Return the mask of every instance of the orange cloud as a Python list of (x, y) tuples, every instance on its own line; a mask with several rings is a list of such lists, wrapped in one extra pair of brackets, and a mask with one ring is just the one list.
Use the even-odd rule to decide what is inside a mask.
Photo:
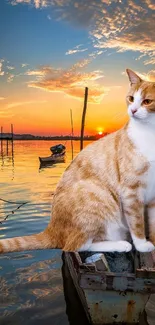
[[(95, 82), (103, 77), (103, 74), (99, 70), (87, 73), (77, 70), (77, 67), (81, 69), (91, 61), (89, 59), (85, 59), (73, 65), (70, 69), (66, 70), (60, 69), (61, 68), (55, 69), (53, 67), (49, 67), (44, 66), (39, 69), (30, 71), (29, 69), (25, 74), (30, 75), (37, 76), (37, 79), (28, 83), (29, 87), (39, 88), (47, 91), (54, 92), (62, 92), (73, 97), (79, 98), (83, 98), (84, 88), (85, 86), (89, 86), (90, 89), (89, 94), (89, 101), (95, 103), (99, 103), (103, 97), (105, 93), (105, 89), (101, 86), (99, 87)], [(38, 78), (39, 75), (39, 80)]]
[(44, 100), (42, 101), (30, 101), (16, 102), (11, 103), (7, 105), (7, 107), (8, 109), (24, 105), (36, 104), (36, 103), (40, 104), (41, 103), (45, 103), (48, 101)]
[(155, 82), (155, 70), (151, 70), (147, 75), (149, 81)]
[[(141, 73), (137, 71), (134, 72), (137, 73), (138, 77), (139, 76), (144, 80), (150, 81), (153, 82), (155, 81), (155, 70), (152, 70), (147, 73)], [(123, 70), (122, 75), (126, 76), (126, 71), (125, 73)]]

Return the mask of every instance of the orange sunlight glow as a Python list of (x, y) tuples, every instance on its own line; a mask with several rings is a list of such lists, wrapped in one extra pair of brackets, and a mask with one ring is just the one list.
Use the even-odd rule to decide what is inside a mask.
[(102, 135), (105, 130), (105, 128), (103, 127), (98, 127), (97, 130), (98, 135)]

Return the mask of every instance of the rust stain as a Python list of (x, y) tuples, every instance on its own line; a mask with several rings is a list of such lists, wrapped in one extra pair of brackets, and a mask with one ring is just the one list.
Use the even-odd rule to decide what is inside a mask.
[(93, 307), (95, 308), (93, 308), (94, 310), (93, 315), (94, 313), (94, 319), (98, 322), (100, 322), (101, 316), (99, 309), (99, 304), (100, 303), (96, 302)]
[(97, 313), (98, 313), (99, 305), (98, 303), (95, 303), (94, 308), (94, 312)]
[(130, 323), (132, 320), (134, 312), (135, 307), (135, 303), (137, 303), (133, 300), (129, 300), (127, 306), (127, 317), (126, 321)]

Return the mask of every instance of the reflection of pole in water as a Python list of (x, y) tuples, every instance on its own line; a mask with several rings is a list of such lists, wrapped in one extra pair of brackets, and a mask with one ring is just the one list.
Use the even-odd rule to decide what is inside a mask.
[(11, 149), (12, 163), (13, 168), (14, 166), (14, 141), (12, 139), (11, 144)]
[(14, 138), (13, 129), (13, 124), (11, 124), (11, 136), (12, 142)]
[(13, 166), (12, 171), (12, 179), (14, 179), (14, 137), (13, 128), (13, 124), (11, 124), (11, 149), (12, 163), (12, 168)]
[[(4, 136), (3, 129), (2, 125), (0, 131), (1, 132), (0, 135), (0, 143), (1, 149), (0, 154), (2, 158), (2, 167), (4, 164), (4, 155), (9, 156), (9, 142), (11, 145), (11, 155), (10, 153), (13, 169), (14, 167), (14, 137), (13, 128), (13, 124), (11, 124), (11, 131), (10, 135), (6, 136)], [(6, 140), (6, 144), (5, 155), (4, 152), (4, 144)], [(14, 173), (14, 168), (13, 170), (13, 175)]]
[(6, 139), (6, 154), (8, 157), (8, 145), (9, 139)]
[(72, 157), (72, 161), (74, 156), (73, 149), (73, 137), (74, 133), (73, 128), (73, 122), (72, 109), (70, 109), (71, 125), (71, 143)]
[(3, 156), (3, 128), (1, 125), (1, 151), (2, 163), (2, 167), (4, 163)]

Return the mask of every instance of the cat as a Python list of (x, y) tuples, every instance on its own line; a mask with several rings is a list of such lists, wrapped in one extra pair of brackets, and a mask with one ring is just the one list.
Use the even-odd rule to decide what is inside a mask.
[[(60, 248), (64, 251), (119, 252), (129, 252), (132, 248), (132, 242), (137, 250), (141, 252), (151, 252), (155, 247), (155, 143), (155, 83), (143, 80), (138, 74), (131, 70), (127, 69), (130, 85), (126, 100), (128, 109), (129, 121), (119, 130), (90, 144), (78, 154), (65, 171), (57, 186), (54, 196), (52, 206), (52, 216), (49, 224), (43, 232), (29, 236), (0, 240), (0, 253), (38, 249)], [(144, 220), (144, 208), (147, 208), (149, 229), (149, 240), (146, 240)], [(128, 240), (129, 235), (132, 240)]]

